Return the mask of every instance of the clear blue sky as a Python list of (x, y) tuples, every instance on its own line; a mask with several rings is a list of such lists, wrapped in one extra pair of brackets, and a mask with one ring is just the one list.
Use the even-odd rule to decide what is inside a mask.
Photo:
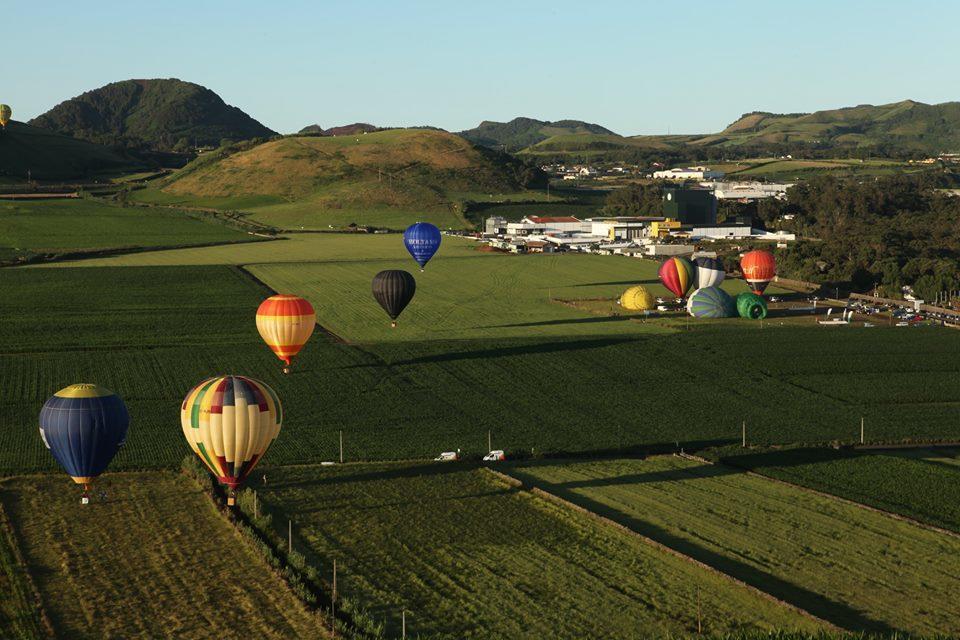
[(352, 2), (100, 1), (83, 2), (5, 0), (0, 101), (13, 105), (16, 120), (26, 120), (75, 95), (115, 80), (134, 78), (175, 77), (205, 85), (268, 126), (286, 134), (314, 122), (326, 127), (357, 121), (396, 126), (428, 124), (456, 131), (474, 126), (484, 119), (505, 120), (521, 115), (545, 119), (575, 118), (600, 123), (622, 134), (716, 132), (747, 110), (790, 112), (913, 99), (930, 103), (960, 99), (958, 79), (960, 2), (931, 0), (895, 1), (768, 1), (534, 2), (524, 1)]

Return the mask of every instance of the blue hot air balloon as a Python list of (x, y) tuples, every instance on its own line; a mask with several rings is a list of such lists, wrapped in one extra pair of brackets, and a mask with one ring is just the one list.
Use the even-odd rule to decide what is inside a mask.
[(439, 229), (433, 224), (422, 222), (417, 222), (406, 229), (403, 235), (404, 244), (411, 255), (420, 266), (422, 272), (426, 264), (438, 250), (441, 243), (441, 234)]
[(107, 389), (91, 384), (75, 384), (60, 390), (45, 403), (40, 413), (40, 433), (44, 443), (58, 462), (76, 483), (84, 485), (85, 491), (89, 490), (90, 485), (106, 468), (125, 441), (129, 422), (128, 412), (121, 398)]

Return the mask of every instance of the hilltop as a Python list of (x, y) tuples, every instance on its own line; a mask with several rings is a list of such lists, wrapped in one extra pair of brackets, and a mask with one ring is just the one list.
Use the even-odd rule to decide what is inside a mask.
[(162, 186), (162, 192), (145, 195), (155, 201), (192, 203), (239, 208), (252, 211), (256, 219), (283, 227), (326, 228), (351, 222), (373, 224), (397, 228), (418, 219), (434, 217), (445, 226), (469, 226), (461, 217), (463, 200), (487, 198), (492, 194), (519, 194), (543, 176), (513, 157), (474, 145), (451, 133), (422, 129), (394, 129), (353, 136), (291, 136), (203, 155), (170, 177)]
[(147, 80), (128, 80), (112, 83), (68, 100), (32, 120), (30, 124), (73, 137), (101, 144), (164, 151), (184, 151), (197, 146), (219, 146), (223, 140), (242, 140), (277, 135), (238, 108), (228, 105), (213, 91), (196, 84), (175, 79), (151, 79)]
[[(860, 150), (879, 154), (932, 154), (960, 150), (960, 103), (953, 102), (931, 105), (909, 100), (883, 105), (864, 105), (806, 113), (780, 114), (758, 111), (745, 114), (718, 133), (678, 137), (674, 143), (691, 148), (719, 148), (734, 152), (738, 149), (763, 150), (781, 150), (798, 149), (848, 152)], [(667, 142), (667, 136), (636, 136), (634, 140), (650, 142)]]
[(590, 134), (619, 137), (613, 132), (601, 126), (576, 120), (564, 120), (553, 122), (537, 120), (532, 118), (518, 117), (506, 123), (490, 121), (484, 121), (476, 128), (459, 132), (458, 135), (476, 144), (489, 147), (503, 148), (507, 151), (515, 152), (541, 142), (555, 136), (582, 135)]
[(67, 180), (87, 178), (103, 172), (115, 172), (138, 168), (138, 163), (105, 146), (65, 136), (20, 122), (11, 121), (0, 134), (0, 175), (16, 179), (26, 179), (28, 174), (35, 180)]
[(339, 126), (324, 130), (319, 124), (310, 125), (300, 130), (298, 134), (317, 134), (327, 136), (347, 135), (361, 133), (368, 133), (381, 130), (381, 128), (371, 124), (365, 123), (354, 123), (352, 124)]

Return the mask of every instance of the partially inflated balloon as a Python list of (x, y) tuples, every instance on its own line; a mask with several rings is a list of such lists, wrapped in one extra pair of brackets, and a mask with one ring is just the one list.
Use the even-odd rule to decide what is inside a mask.
[(697, 277), (696, 287), (701, 288), (720, 285), (724, 279), (725, 275), (724, 267), (722, 262), (719, 258), (699, 257), (694, 261)]
[(639, 285), (630, 288), (623, 293), (620, 300), (621, 307), (630, 311), (644, 311), (653, 309), (656, 305), (655, 297), (649, 293), (645, 287)]
[(693, 264), (688, 259), (681, 257), (672, 257), (664, 261), (660, 267), (658, 274), (661, 281), (668, 290), (678, 297), (683, 297), (693, 285), (695, 280), (695, 273)]
[(688, 300), (687, 309), (690, 315), (699, 318), (722, 318), (733, 317), (737, 315), (736, 305), (732, 297), (719, 287), (708, 287), (698, 289), (691, 294)]
[(256, 325), (261, 336), (274, 353), (289, 367), (292, 358), (301, 350), (312, 334), (316, 325), (316, 316), (313, 308), (307, 300), (294, 295), (278, 294), (264, 300), (258, 308), (256, 316)]
[(776, 275), (776, 265), (774, 256), (769, 251), (756, 250), (746, 253), (741, 260), (741, 268), (744, 279), (755, 294), (762, 295), (769, 283)]
[(410, 273), (402, 270), (387, 270), (377, 273), (372, 283), (372, 290), (373, 296), (393, 321), (391, 326), (396, 326), (396, 320), (412, 299), (416, 290), (416, 281)]
[(181, 423), (184, 435), (192, 450), (197, 454), (219, 481), (233, 492), (247, 477), (279, 434), (282, 421), (282, 410), (280, 402), (274, 391), (262, 382), (246, 377), (229, 375), (206, 379), (189, 391), (181, 405)]
[(121, 398), (105, 388), (92, 384), (76, 384), (60, 390), (45, 403), (40, 413), (40, 433), (44, 443), (58, 462), (76, 483), (84, 485), (86, 489), (106, 468), (125, 441), (129, 423), (128, 412)]
[(12, 116), (12, 109), (8, 105), (4, 104), (0, 104), (0, 126), (5, 128), (9, 122)]
[(764, 319), (767, 315), (768, 309), (766, 301), (759, 295), (749, 292), (739, 293), (736, 299), (736, 304), (739, 315), (744, 318), (749, 319)]
[(441, 243), (441, 231), (431, 223), (417, 222), (406, 229), (403, 235), (403, 240), (407, 249), (423, 271), (426, 264), (438, 250)]

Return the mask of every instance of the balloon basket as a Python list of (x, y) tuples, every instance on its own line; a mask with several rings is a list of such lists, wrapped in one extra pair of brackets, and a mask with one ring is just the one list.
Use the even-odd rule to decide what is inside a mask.
[(232, 492), (228, 494), (226, 502), (227, 506), (235, 506), (235, 497)]
[(397, 327), (397, 323), (396, 321), (392, 321), (391, 324), (391, 328), (395, 328)]
[(290, 367), (285, 366), (282, 369), (283, 374), (289, 374), (290, 372)]

